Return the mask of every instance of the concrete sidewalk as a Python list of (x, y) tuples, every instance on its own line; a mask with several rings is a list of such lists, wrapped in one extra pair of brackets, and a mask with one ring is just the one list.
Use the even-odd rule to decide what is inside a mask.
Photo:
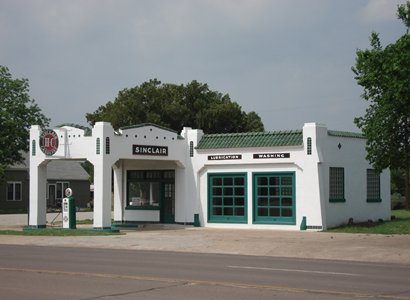
[(46, 246), (125, 249), (132, 250), (172, 251), (204, 253), (238, 254), (243, 255), (289, 257), (374, 262), (398, 263), (410, 265), (410, 235), (381, 235), (347, 234), (323, 232), (313, 232), (266, 230), (196, 228), (191, 226), (165, 225), (149, 225), (139, 230), (120, 230), (126, 234), (113, 236), (61, 237), (35, 236), (0, 236), (0, 244), (33, 245)]

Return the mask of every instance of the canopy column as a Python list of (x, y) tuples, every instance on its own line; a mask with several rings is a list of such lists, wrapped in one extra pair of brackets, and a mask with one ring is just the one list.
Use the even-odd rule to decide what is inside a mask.
[(111, 191), (111, 174), (112, 168), (110, 164), (105, 163), (105, 165), (102, 160), (94, 164), (94, 216), (93, 227), (96, 229), (111, 229), (111, 204), (112, 200)]
[(47, 162), (45, 161), (39, 164), (35, 159), (31, 159), (30, 164), (30, 178), (29, 189), (30, 193), (29, 202), (29, 222), (28, 226), (31, 228), (46, 228), (46, 198), (47, 176)]
[(114, 185), (114, 221), (118, 222), (122, 222), (124, 218), (123, 214), (124, 212), (124, 193), (123, 191), (124, 185), (123, 162), (124, 161), (120, 160), (118, 162), (113, 165)]

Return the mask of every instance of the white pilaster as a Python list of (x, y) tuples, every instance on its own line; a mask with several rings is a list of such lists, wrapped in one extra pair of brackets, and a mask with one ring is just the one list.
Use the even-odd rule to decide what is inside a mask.
[(46, 227), (46, 196), (47, 176), (47, 172), (46, 163), (39, 164), (35, 161), (30, 163), (30, 187), (29, 210), (29, 227), (36, 228), (42, 228)]
[[(176, 168), (175, 173), (175, 222), (182, 223), (193, 222), (193, 212), (191, 216), (187, 215), (188, 211), (192, 211), (188, 204), (193, 204), (191, 203), (187, 203), (188, 199), (187, 195), (185, 176), (186, 170), (182, 168)], [(195, 195), (189, 194), (193, 197)]]
[[(96, 147), (96, 153), (88, 159), (94, 164), (94, 218), (93, 225), (95, 229), (111, 229), (111, 214), (112, 204), (111, 181), (112, 167), (114, 163), (111, 150), (112, 144), (107, 145), (107, 138), (112, 139), (113, 137), (113, 129), (110, 123), (102, 122), (97, 122), (92, 130), (92, 134)], [(98, 139), (100, 143), (96, 143)]]
[(93, 224), (94, 228), (99, 229), (107, 229), (111, 228), (111, 167), (108, 163), (104, 164), (102, 161), (99, 163), (94, 165), (94, 220)]
[(47, 175), (47, 162), (39, 146), (39, 137), (41, 130), (40, 126), (34, 124), (30, 129), (30, 139), (29, 156), (30, 166), (29, 171), (30, 175), (29, 190), (29, 222), (28, 226), (34, 228), (42, 228), (46, 227), (46, 197)]
[[(326, 215), (325, 208), (325, 204), (323, 196), (323, 186), (325, 183), (321, 175), (323, 171), (323, 155), (321, 146), (324, 140), (327, 136), (327, 128), (325, 125), (316, 123), (305, 123), (303, 128), (304, 152), (304, 157), (303, 172), (302, 185), (303, 192), (298, 197), (298, 212), (302, 212), (298, 215), (297, 225), (299, 225), (303, 216), (307, 216), (307, 225), (318, 226), (325, 226), (325, 221)], [(308, 139), (310, 139), (310, 154), (308, 154)], [(301, 205), (303, 203), (310, 203), (309, 206)]]
[(124, 216), (123, 215), (124, 205), (125, 198), (124, 200), (123, 185), (124, 187), (122, 160), (120, 160), (115, 164), (113, 165), (114, 175), (114, 221), (119, 222), (123, 220)]

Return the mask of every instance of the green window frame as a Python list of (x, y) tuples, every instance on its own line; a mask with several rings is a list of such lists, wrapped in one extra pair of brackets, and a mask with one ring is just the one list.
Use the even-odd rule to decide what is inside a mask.
[(96, 154), (99, 155), (100, 153), (100, 138), (97, 138), (96, 141)]
[(344, 189), (345, 185), (344, 174), (344, 168), (342, 167), (330, 167), (329, 170), (329, 202), (345, 202), (345, 196)]
[(373, 169), (367, 169), (366, 176), (367, 189), (367, 193), (366, 198), (367, 202), (381, 202), (382, 200), (380, 194), (380, 174), (378, 173)]
[(106, 137), (106, 143), (105, 147), (106, 145), (106, 149), (105, 153), (107, 154), (110, 154), (110, 138), (108, 137)]
[(32, 140), (32, 156), (36, 156), (36, 140)]
[(193, 141), (190, 141), (190, 157), (194, 157), (194, 145)]
[(295, 180), (295, 172), (265, 172), (263, 173), (253, 173), (253, 224), (283, 224), (292, 225), (296, 224), (296, 203)]
[(208, 173), (208, 222), (221, 223), (247, 223), (247, 173)]
[(312, 139), (313, 138), (309, 137), (307, 139), (307, 155), (312, 155)]

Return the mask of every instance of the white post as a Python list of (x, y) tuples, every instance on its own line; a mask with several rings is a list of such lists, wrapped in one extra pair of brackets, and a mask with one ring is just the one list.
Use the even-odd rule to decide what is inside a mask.
[(93, 225), (95, 229), (111, 229), (111, 165), (100, 160), (98, 163), (94, 164), (94, 220)]
[(117, 163), (113, 165), (114, 175), (114, 221), (121, 222), (123, 219), (124, 200), (123, 197), (123, 174), (122, 161), (118, 161)]
[(29, 213), (29, 227), (34, 228), (46, 228), (46, 197), (47, 175), (47, 163), (45, 162), (39, 164), (33, 159), (31, 159), (30, 164), (30, 184)]

